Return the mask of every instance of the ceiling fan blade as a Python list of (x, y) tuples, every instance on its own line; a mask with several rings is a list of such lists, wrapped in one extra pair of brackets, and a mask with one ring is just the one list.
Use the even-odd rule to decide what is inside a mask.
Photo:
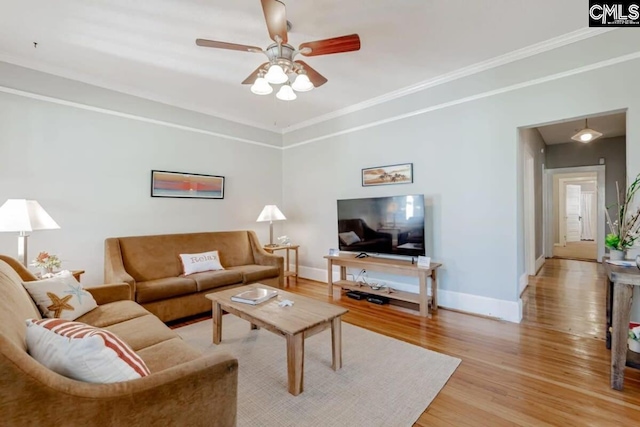
[(260, 53), (263, 50), (259, 47), (224, 42), (202, 39), (197, 39), (196, 42), (197, 45), (203, 47), (207, 47), (223, 49)]
[(259, 72), (267, 65), (268, 65), (268, 62), (266, 62), (261, 65), (251, 74), (241, 83), (244, 84), (253, 84), (258, 77)]
[(305, 62), (300, 60), (294, 61), (301, 65), (306, 72), (309, 79), (313, 84), (316, 88), (325, 84), (328, 80)]
[(265, 19), (271, 40), (278, 42), (276, 36), (279, 36), (281, 42), (286, 44), (288, 40), (286, 14), (285, 4), (278, 0), (261, 0)]
[(300, 53), (306, 56), (314, 56), (339, 53), (354, 51), (359, 50), (361, 46), (358, 34), (352, 34), (333, 38), (310, 42), (302, 43), (298, 49)]

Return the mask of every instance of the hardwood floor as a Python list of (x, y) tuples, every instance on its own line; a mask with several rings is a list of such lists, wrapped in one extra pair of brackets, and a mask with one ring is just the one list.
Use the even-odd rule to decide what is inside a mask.
[[(595, 263), (550, 259), (523, 294), (525, 319), (520, 325), (440, 309), (432, 319), (421, 319), (412, 311), (392, 306), (379, 306), (341, 296), (339, 290), (335, 288), (333, 302), (351, 310), (342, 318), (347, 322), (436, 351), (460, 358), (462, 363), (442, 391), (414, 425), (419, 426), (580, 426), (584, 425), (603, 426), (639, 425), (640, 421), (640, 371), (627, 368), (624, 389), (621, 393), (609, 387), (610, 357), (604, 343), (604, 279), (601, 265)], [(332, 301), (326, 294), (326, 284), (300, 279), (297, 285), (290, 286), (290, 291), (326, 301)]]
[[(604, 344), (604, 278), (601, 264), (550, 258), (523, 294), (525, 320), (520, 324), (494, 320), (441, 309), (430, 320), (418, 317), (415, 311), (391, 305), (380, 306), (347, 298), (334, 288), (334, 299), (326, 295), (326, 284), (300, 279), (286, 290), (347, 307), (350, 311), (342, 318), (346, 322), (432, 350), (460, 358), (462, 362), (445, 387), (417, 421), (415, 426), (621, 426), (640, 425), (640, 370), (626, 369), (624, 391), (615, 391), (609, 387), (610, 355)], [(348, 366), (349, 360), (343, 360), (343, 366)]]
[(597, 245), (595, 241), (581, 241), (577, 242), (567, 242), (565, 246), (553, 246), (553, 256), (556, 257), (570, 259), (597, 260)]

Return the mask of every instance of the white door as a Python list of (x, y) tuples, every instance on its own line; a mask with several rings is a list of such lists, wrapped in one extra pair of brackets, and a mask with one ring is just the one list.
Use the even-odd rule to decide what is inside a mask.
[(581, 185), (575, 185), (567, 184), (565, 193), (566, 201), (565, 219), (566, 223), (566, 242), (576, 242), (580, 241), (581, 233), (580, 213), (581, 191)]

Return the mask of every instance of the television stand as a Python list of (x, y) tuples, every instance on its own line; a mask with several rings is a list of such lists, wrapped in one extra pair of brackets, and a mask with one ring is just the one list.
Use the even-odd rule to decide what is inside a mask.
[[(333, 286), (337, 284), (341, 289), (363, 291), (369, 294), (382, 296), (392, 299), (418, 304), (421, 317), (428, 317), (431, 312), (437, 311), (437, 269), (443, 264), (430, 262), (430, 268), (420, 267), (410, 261), (374, 257), (360, 258), (353, 254), (343, 254), (336, 256), (324, 256), (327, 261), (328, 283), (328, 295), (333, 297)], [(354, 281), (347, 280), (346, 267), (383, 272), (389, 274), (419, 277), (419, 294), (396, 290), (389, 292), (385, 289), (374, 290), (369, 287), (364, 287)], [(333, 282), (332, 274), (334, 265), (340, 266), (340, 280)], [(431, 297), (427, 293), (427, 286), (428, 278), (431, 278)]]

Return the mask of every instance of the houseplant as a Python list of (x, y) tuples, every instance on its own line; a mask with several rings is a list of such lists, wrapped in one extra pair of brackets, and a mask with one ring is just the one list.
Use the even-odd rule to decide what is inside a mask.
[[(631, 206), (636, 192), (640, 189), (640, 174), (639, 174), (623, 194), (621, 193), (617, 182), (616, 184), (617, 192), (617, 203), (609, 207), (605, 210), (607, 222), (610, 232), (605, 239), (605, 244), (610, 250), (610, 259), (623, 259), (625, 250), (631, 247), (640, 236), (640, 205), (634, 212)], [(614, 216), (610, 215), (609, 210), (613, 208)]]
[(640, 327), (637, 326), (630, 329), (629, 328), (628, 335), (628, 345), (629, 349), (635, 352), (640, 352)]

